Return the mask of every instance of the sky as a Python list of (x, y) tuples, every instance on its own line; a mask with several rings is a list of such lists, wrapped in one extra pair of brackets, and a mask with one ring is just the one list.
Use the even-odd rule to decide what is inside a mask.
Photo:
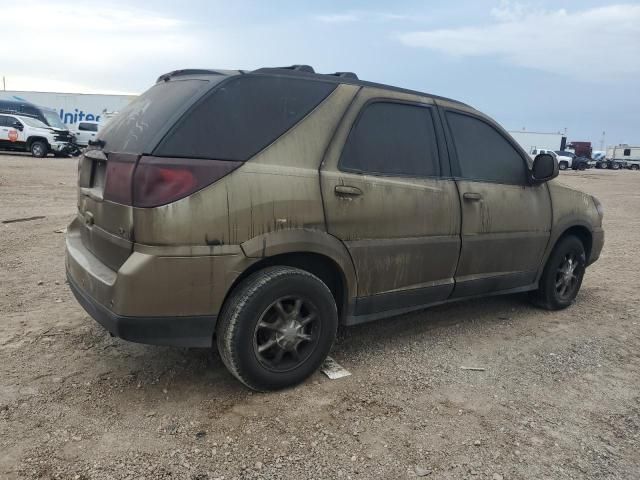
[(437, 1), (433, 0), (360, 1), (248, 0), (116, 1), (22, 0), (2, 6), (3, 38), (12, 40), (0, 50), (0, 75), (5, 77), (7, 90), (121, 93), (142, 93), (161, 73), (182, 68), (219, 68), (242, 69), (299, 64), (312, 65), (317, 72), (353, 71), (362, 79), (404, 87), (461, 100), (490, 115), (508, 129), (547, 132), (566, 131), (570, 141), (590, 140), (597, 150), (605, 132), (605, 144), (640, 144), (640, 2), (623, 3), (589, 0), (543, 0), (527, 2), (498, 0)]

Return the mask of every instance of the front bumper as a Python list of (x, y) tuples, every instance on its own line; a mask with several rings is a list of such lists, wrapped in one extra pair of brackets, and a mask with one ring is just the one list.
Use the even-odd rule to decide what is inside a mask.
[(595, 229), (592, 233), (592, 241), (591, 252), (587, 264), (590, 265), (599, 259), (602, 250), (604, 245), (605, 234), (603, 228), (598, 228), (600, 229)]
[(134, 317), (115, 314), (92, 298), (79, 287), (67, 270), (67, 277), (69, 285), (76, 299), (89, 315), (113, 335), (129, 341), (148, 344), (187, 347), (211, 347), (217, 319), (215, 315), (205, 316), (171, 317)]
[(53, 152), (63, 154), (70, 154), (77, 149), (77, 146), (74, 144), (66, 142), (55, 142), (50, 144), (50, 150)]

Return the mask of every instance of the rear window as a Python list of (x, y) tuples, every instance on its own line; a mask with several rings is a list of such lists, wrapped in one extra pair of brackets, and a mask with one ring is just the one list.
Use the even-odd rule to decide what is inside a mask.
[[(181, 113), (201, 91), (211, 83), (206, 80), (189, 80), (175, 80), (156, 84), (129, 104), (100, 131), (98, 138), (105, 142), (104, 150), (110, 152), (129, 153), (136, 154), (149, 153), (154, 145), (149, 145), (155, 138), (177, 114)], [(219, 81), (227, 77), (220, 76)]]
[(274, 141), (297, 123), (329, 95), (337, 86), (332, 83), (292, 78), (247, 75), (233, 79), (213, 91), (190, 111), (163, 140), (153, 154), (159, 156), (245, 161)]

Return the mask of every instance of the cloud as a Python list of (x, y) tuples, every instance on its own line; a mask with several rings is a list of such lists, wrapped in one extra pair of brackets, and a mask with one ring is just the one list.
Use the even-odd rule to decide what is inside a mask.
[[(145, 67), (161, 65), (169, 59), (176, 58), (183, 64), (189, 62), (201, 48), (189, 24), (151, 10), (110, 3), (82, 4), (68, 0), (53, 2), (42, 0), (22, 0), (2, 7), (2, 17), (12, 21), (3, 22), (2, 38), (10, 38), (12, 47), (0, 50), (0, 74), (7, 76), (7, 83), (17, 89), (33, 88), (40, 90), (52, 90), (51, 85), (68, 86), (66, 90), (79, 88), (83, 85), (94, 85), (93, 90), (107, 90), (112, 85), (120, 83), (118, 79), (124, 76), (130, 77), (133, 72), (140, 74)], [(162, 72), (151, 71), (145, 84)]]
[(398, 39), (407, 46), (424, 48), (459, 57), (497, 56), (512, 64), (524, 67), (594, 79), (626, 77), (640, 73), (640, 11), (640, 5), (620, 4), (573, 12), (561, 9), (551, 11), (533, 10), (519, 3), (502, 2), (501, 6), (490, 11), (495, 21), (488, 25), (412, 32), (401, 34)]
[(392, 21), (405, 20), (409, 18), (407, 15), (391, 13), (389, 12), (374, 12), (353, 11), (349, 12), (335, 14), (317, 15), (314, 17), (317, 21), (325, 23), (344, 23), (363, 22), (367, 21), (372, 22), (387, 22)]
[(344, 14), (336, 14), (318, 15), (314, 18), (317, 20), (324, 23), (347, 23), (356, 22), (361, 20), (360, 16), (354, 13), (346, 13)]

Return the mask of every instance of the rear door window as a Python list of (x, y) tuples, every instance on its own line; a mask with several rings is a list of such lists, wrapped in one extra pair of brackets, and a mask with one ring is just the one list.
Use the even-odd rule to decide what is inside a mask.
[(153, 154), (160, 156), (245, 161), (273, 142), (296, 124), (328, 96), (337, 86), (333, 83), (295, 78), (253, 75), (247, 75), (234, 78), (214, 90), (189, 111), (160, 144)]
[[(156, 84), (129, 104), (116, 116), (110, 120), (97, 137), (105, 142), (104, 150), (110, 152), (138, 154), (149, 153), (157, 137), (175, 117), (185, 109), (211, 82), (205, 80), (186, 79), (161, 82)], [(220, 76), (218, 81), (227, 77)]]
[(436, 136), (431, 108), (415, 105), (380, 101), (366, 105), (350, 133), (341, 156), (340, 170), (394, 176), (422, 177), (439, 176), (440, 170)]
[(505, 137), (492, 126), (476, 117), (449, 111), (446, 116), (453, 138), (460, 171), (460, 176), (466, 179), (518, 185), (526, 184), (526, 167), (524, 159)]

